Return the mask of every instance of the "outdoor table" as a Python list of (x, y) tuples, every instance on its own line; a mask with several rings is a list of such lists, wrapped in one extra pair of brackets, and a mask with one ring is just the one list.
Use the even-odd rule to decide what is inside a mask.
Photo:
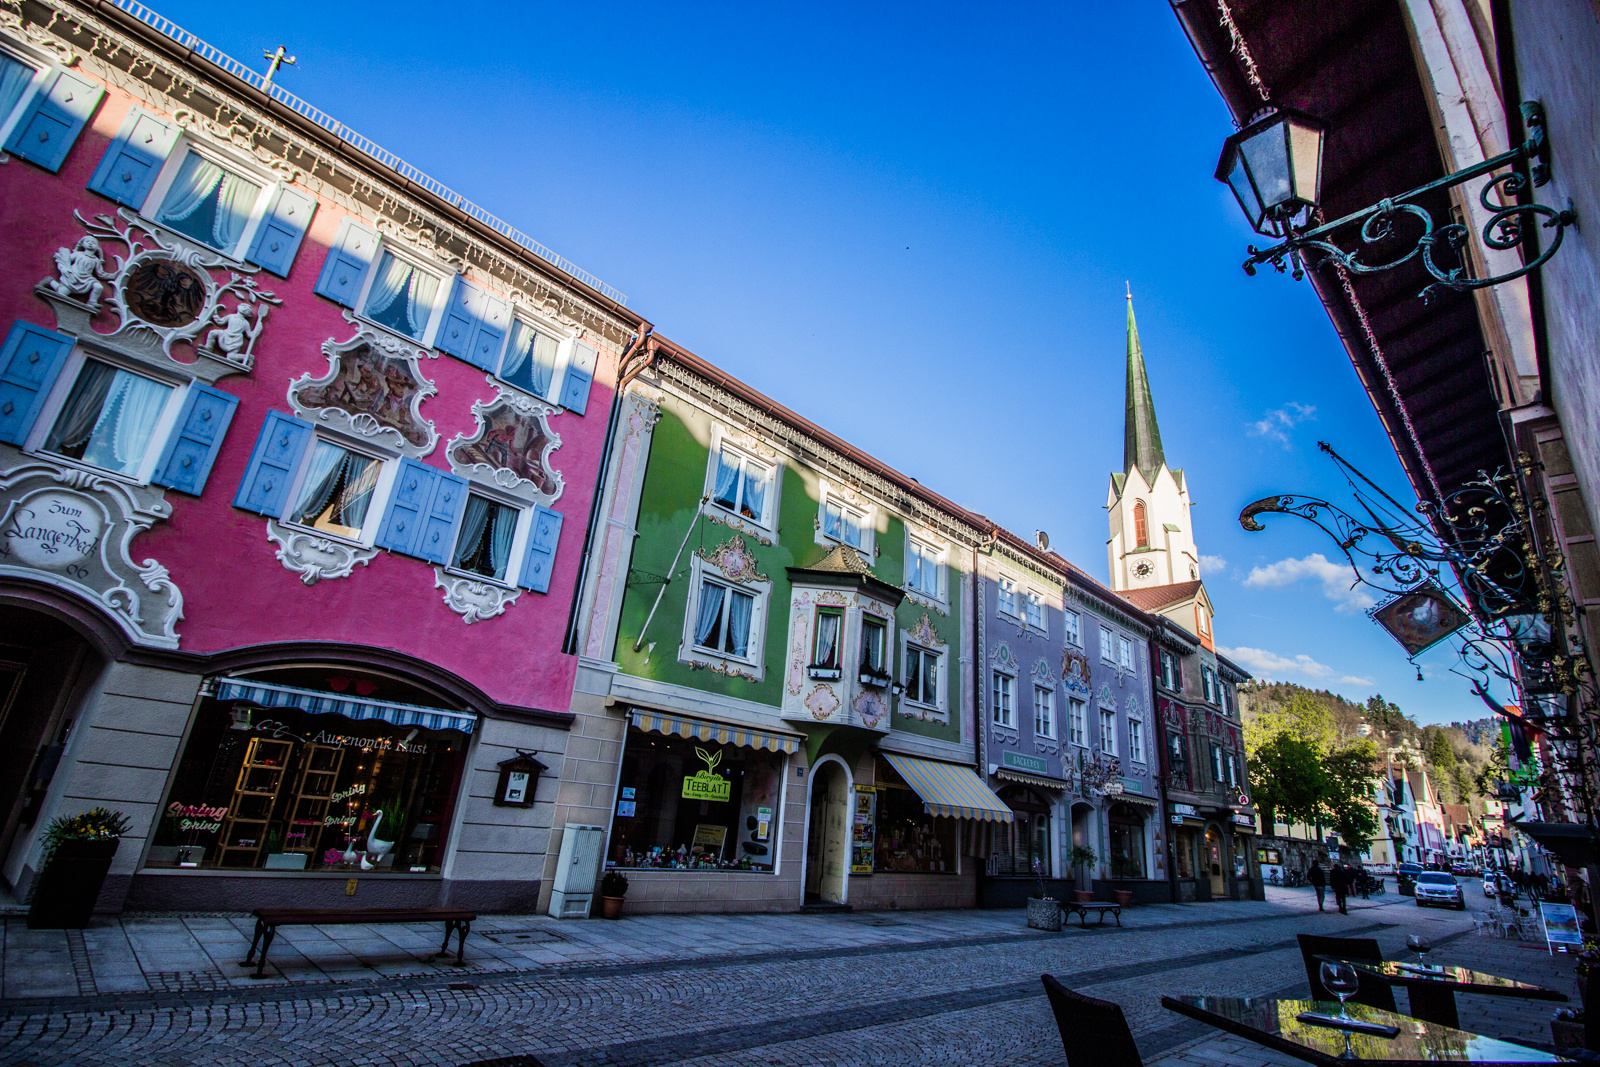
[(1300, 1021), (1297, 1016), (1307, 1011), (1336, 1016), (1340, 1006), (1335, 1002), (1194, 995), (1162, 996), (1163, 1007), (1284, 1054), (1324, 1067), (1343, 1067), (1351, 1062), (1395, 1066), (1442, 1062), (1486, 1065), (1572, 1062), (1564, 1056), (1357, 1004), (1348, 1005), (1350, 1017), (1365, 1023), (1386, 1024), (1400, 1031), (1393, 1037), (1353, 1033)]
[(1347, 962), (1391, 985), (1404, 986), (1407, 990), (1412, 1015), (1417, 1018), (1451, 1027), (1460, 1026), (1454, 992), (1555, 1001), (1568, 1001), (1565, 994), (1534, 985), (1453, 966), (1426, 967), (1395, 961), (1346, 960), (1335, 956), (1317, 956), (1318, 961)]

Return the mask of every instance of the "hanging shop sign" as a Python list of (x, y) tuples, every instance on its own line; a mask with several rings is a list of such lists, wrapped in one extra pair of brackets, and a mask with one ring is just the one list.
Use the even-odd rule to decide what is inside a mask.
[(721, 750), (713, 754), (697, 746), (695, 750), (697, 756), (707, 764), (705, 768), (683, 779), (681, 793), (682, 799), (687, 799), (722, 802), (728, 801), (731, 795), (731, 781), (715, 773), (715, 769), (722, 759)]
[(851, 874), (872, 874), (876, 842), (875, 838), (876, 820), (877, 792), (873, 787), (857, 786), (852, 835)]

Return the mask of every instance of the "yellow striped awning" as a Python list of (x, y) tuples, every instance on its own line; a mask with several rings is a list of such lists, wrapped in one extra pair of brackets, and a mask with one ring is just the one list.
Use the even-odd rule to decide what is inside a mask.
[(930, 814), (937, 816), (1001, 822), (1012, 822), (1014, 813), (981, 780), (971, 768), (944, 762), (884, 752), (883, 756), (921, 798)]
[(667, 735), (791, 754), (797, 751), (802, 737), (795, 735), (759, 730), (748, 727), (714, 722), (653, 711), (634, 709), (631, 713), (631, 724), (642, 730)]
[(1065, 790), (1074, 788), (1073, 782), (1041, 775), (1036, 775), (1005, 768), (998, 768), (994, 773), (1001, 778), (1049, 789), (1060, 790)]

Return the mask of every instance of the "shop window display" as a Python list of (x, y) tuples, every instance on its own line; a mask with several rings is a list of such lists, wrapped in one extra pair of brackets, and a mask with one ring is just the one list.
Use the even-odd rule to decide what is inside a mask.
[[(399, 725), (381, 718), (356, 719), (294, 707), (259, 707), (246, 700), (203, 700), (152, 839), (146, 863), (150, 867), (293, 871), (345, 870), (369, 874), (439, 872), (469, 737), (462, 730)], [(405, 688), (395, 683), (338, 677), (334, 681), (368, 690)]]
[(629, 727), (619, 784), (608, 865), (623, 868), (656, 868), (686, 870), (737, 870), (772, 873), (780, 837), (778, 821), (782, 770), (788, 758), (782, 753), (669, 736)]
[(1145, 878), (1145, 836), (1144, 819), (1128, 804), (1116, 804), (1109, 810), (1108, 819), (1110, 838), (1110, 861), (1113, 877), (1122, 878)]
[(958, 873), (958, 819), (930, 816), (919, 797), (884, 760), (878, 760), (877, 767), (878, 798), (875, 870), (881, 872)]
[(1177, 828), (1174, 833), (1174, 856), (1176, 876), (1180, 878), (1197, 878), (1195, 856), (1198, 845), (1196, 832), (1193, 828)]
[(993, 876), (1054, 877), (1050, 843), (1050, 808), (1048, 802), (1034, 791), (1020, 787), (1007, 787), (998, 794), (1013, 812), (1013, 822), (994, 824), (994, 849), (988, 862), (988, 873)]

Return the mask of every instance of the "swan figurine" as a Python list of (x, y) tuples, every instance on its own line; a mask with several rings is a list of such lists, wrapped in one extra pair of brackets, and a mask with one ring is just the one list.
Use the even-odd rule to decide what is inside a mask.
[(395, 845), (394, 841), (380, 839), (377, 835), (377, 831), (383, 820), (384, 812), (379, 809), (369, 830), (366, 851), (361, 857), (361, 870), (372, 870), (378, 863)]

